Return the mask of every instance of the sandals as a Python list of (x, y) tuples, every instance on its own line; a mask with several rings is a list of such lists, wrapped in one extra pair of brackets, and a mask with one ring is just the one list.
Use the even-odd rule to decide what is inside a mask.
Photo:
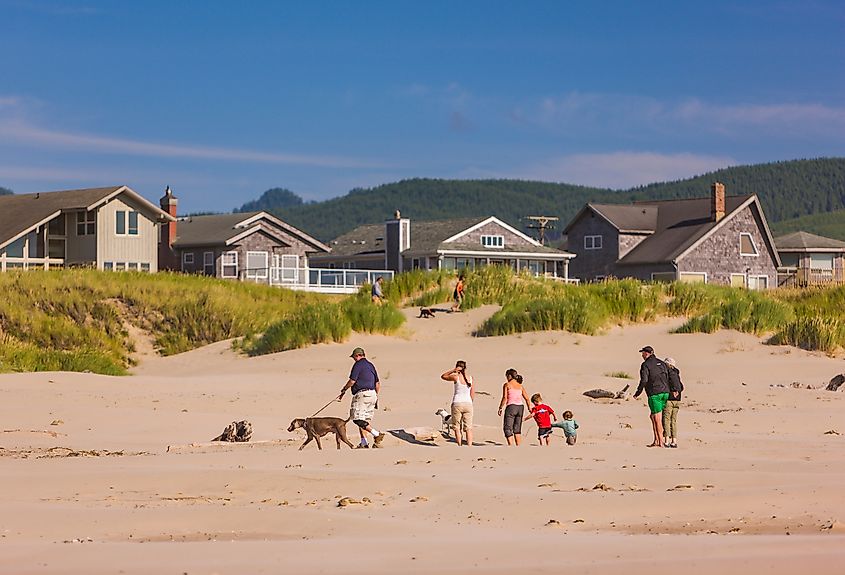
[(650, 448), (653, 447), (661, 447), (661, 445), (657, 443), (653, 443), (648, 445), (646, 446)]

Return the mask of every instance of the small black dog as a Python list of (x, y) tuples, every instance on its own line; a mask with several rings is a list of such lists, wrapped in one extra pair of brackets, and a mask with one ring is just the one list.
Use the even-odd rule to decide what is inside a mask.
[(417, 318), (434, 318), (435, 316), (435, 310), (431, 308), (421, 307), (420, 310), (420, 314)]

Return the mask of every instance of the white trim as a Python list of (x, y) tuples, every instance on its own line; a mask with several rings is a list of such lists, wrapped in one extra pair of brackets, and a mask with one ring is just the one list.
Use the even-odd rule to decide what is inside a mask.
[(186, 251), (182, 253), (182, 266), (183, 272), (186, 265), (194, 266), (194, 253), (192, 252)]
[(495, 223), (525, 240), (536, 246), (541, 246), (541, 244), (536, 240), (505, 223), (494, 216), (491, 216), (486, 219), (442, 241), (442, 243), (449, 243), (489, 223)]
[[(63, 214), (62, 210), (58, 210), (47, 217), (29, 227), (25, 229), (17, 235), (12, 237), (4, 243), (0, 244), (0, 251), (8, 245), (16, 241), (22, 237), (28, 234), (32, 231), (45, 224), (57, 216)], [(67, 229), (67, 221), (66, 223), (66, 231)]]
[[(769, 289), (770, 282), (769, 281), (769, 276), (765, 274), (750, 274), (748, 276), (747, 287), (754, 290)], [(752, 287), (752, 280), (755, 280), (755, 282), (759, 282), (760, 279), (765, 279), (765, 286), (761, 288), (755, 283), (754, 287)]]
[[(209, 267), (211, 270), (211, 276), (215, 275), (216, 270), (214, 254), (214, 251), (203, 251), (203, 272), (208, 275)], [(211, 256), (211, 262), (207, 262), (208, 256)]]
[[(759, 257), (759, 251), (756, 246), (753, 235), (748, 232), (739, 232), (739, 254), (744, 257)], [(754, 253), (744, 253), (742, 249), (742, 236), (747, 236), (749, 240), (751, 247), (754, 251)]]
[(695, 249), (718, 230), (726, 223), (739, 214), (742, 210), (755, 203), (764, 228), (764, 238), (768, 244), (775, 261), (775, 268), (780, 267), (780, 258), (759, 200), (755, 194), (754, 194), (724, 217), (712, 228), (700, 238), (673, 259), (676, 262), (684, 257)]
[(259, 224), (251, 227), (236, 235), (231, 237), (225, 241), (225, 245), (229, 246), (256, 232), (263, 232), (272, 237), (276, 240), (288, 246), (289, 244), (284, 236), (279, 231), (272, 229), (274, 228), (263, 227)]
[[(265, 279), (268, 277), (269, 261), (269, 255), (267, 251), (246, 251), (246, 265), (245, 274), (248, 279)], [(263, 268), (250, 268), (250, 256), (263, 256), (264, 264)]]
[[(485, 235), (481, 235), (480, 239), (482, 247), (492, 248), (497, 249), (495, 248), (503, 249), (505, 246), (504, 235), (500, 234), (487, 234)], [(485, 239), (487, 239), (489, 243), (485, 243)]]
[(235, 225), (235, 227), (245, 227), (260, 219), (266, 219), (280, 227), (292, 235), (298, 236), (305, 239), (306, 243), (310, 243), (315, 247), (330, 252), (331, 248), (323, 243), (295, 227), (279, 219), (267, 212), (262, 211), (243, 220)]
[(503, 252), (452, 250), (447, 250), (441, 249), (436, 252), (439, 256), (456, 257), (494, 257), (498, 259), (507, 258), (520, 258), (556, 261), (560, 261), (576, 257), (576, 255), (568, 252), (562, 252), (558, 254), (551, 254), (531, 252)]
[[(600, 234), (596, 235), (584, 235), (584, 250), (590, 250), (588, 251), (599, 250), (603, 250), (603, 235)], [(592, 247), (587, 247), (587, 242), (588, 238), (592, 240)], [(596, 238), (599, 242), (598, 248), (596, 245)]]
[[(683, 282), (683, 276), (685, 275), (704, 276), (704, 280), (703, 283), (706, 284), (708, 283), (708, 276), (707, 272), (691, 271), (684, 272), (678, 271), (678, 281)], [(688, 282), (691, 283), (699, 283), (697, 282)]]
[(86, 208), (89, 211), (97, 209), (121, 193), (125, 193), (134, 200), (151, 209), (158, 217), (173, 222), (178, 220), (127, 186), (123, 185), (116, 188), (111, 192)]
[(744, 273), (729, 273), (729, 285), (732, 287), (740, 287), (738, 286), (734, 286), (732, 281), (734, 277), (741, 277), (743, 281), (742, 287), (747, 288), (748, 286), (748, 275)]
[[(228, 251), (221, 254), (221, 278), (238, 278), (238, 251)], [(235, 270), (234, 275), (226, 275), (226, 268), (234, 266)], [(234, 256), (234, 263), (226, 263), (226, 256)]]

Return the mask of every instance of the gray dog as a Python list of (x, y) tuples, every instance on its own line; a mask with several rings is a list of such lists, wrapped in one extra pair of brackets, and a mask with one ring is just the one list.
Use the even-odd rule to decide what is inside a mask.
[(302, 419), (302, 418), (293, 419), (287, 431), (292, 432), (296, 429), (301, 428), (305, 430), (307, 434), (307, 439), (299, 448), (300, 451), (310, 442), (315, 438), (319, 450), (322, 450), (320, 438), (330, 432), (334, 432), (336, 437), (337, 449), (341, 449), (341, 440), (351, 448), (355, 448), (347, 438), (346, 429), (346, 425), (349, 419), (345, 420), (335, 417), (314, 417)]

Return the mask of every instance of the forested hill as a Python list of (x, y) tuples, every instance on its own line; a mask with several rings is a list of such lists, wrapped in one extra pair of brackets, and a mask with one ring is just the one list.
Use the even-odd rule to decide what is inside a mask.
[(13, 191), (9, 189), (2, 187), (0, 187), (0, 195), (8, 195), (13, 194)]
[[(367, 189), (356, 189), (343, 196), (322, 202), (298, 203), (296, 194), (280, 189), (269, 190), (258, 200), (244, 205), (242, 211), (261, 209), (271, 211), (286, 221), (323, 240), (329, 240), (362, 224), (383, 222), (398, 209), (413, 220), (427, 220), (494, 215), (517, 226), (525, 215), (559, 216), (558, 229), (562, 229), (586, 202), (625, 203), (637, 200), (700, 197), (708, 196), (711, 182), (720, 181), (725, 184), (729, 195), (757, 194), (763, 203), (768, 219), (773, 222), (845, 208), (845, 158), (827, 159), (801, 160), (727, 168), (680, 181), (653, 184), (626, 190), (613, 190), (564, 184), (514, 180), (465, 180), (411, 179)], [(272, 202), (279, 198), (281, 206)]]

